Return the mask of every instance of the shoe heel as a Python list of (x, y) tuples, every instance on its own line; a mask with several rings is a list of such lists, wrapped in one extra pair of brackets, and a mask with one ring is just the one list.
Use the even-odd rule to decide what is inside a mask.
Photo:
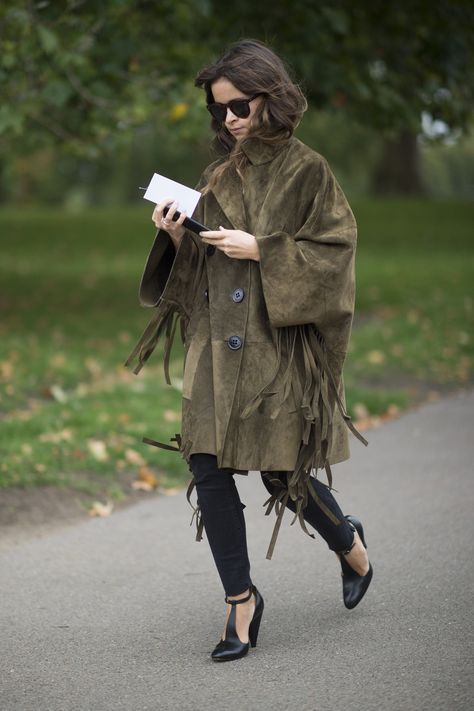
[[(262, 615), (264, 607), (264, 602), (262, 597), (254, 585), (251, 585), (247, 596), (243, 598), (229, 600), (226, 594), (225, 602), (231, 604), (232, 608), (227, 622), (225, 634), (225, 640), (221, 639), (211, 654), (211, 658), (217, 662), (229, 661), (241, 658), (247, 654), (250, 646), (255, 647), (257, 643), (257, 639)], [(238, 636), (236, 629), (236, 605), (247, 602), (251, 597), (253, 593), (255, 596), (256, 604), (253, 616), (249, 626), (249, 642), (243, 643)]]
[(259, 617), (254, 617), (249, 627), (249, 640), (252, 648), (256, 647), (259, 630), (262, 617), (262, 612), (257, 616)]
[[(339, 555), (342, 572), (343, 596), (345, 607), (352, 610), (361, 600), (364, 596), (369, 586), (373, 576), (373, 568), (369, 561), (369, 571), (362, 577), (349, 565), (344, 556), (347, 551)], [(355, 516), (347, 515), (345, 517), (353, 530), (357, 532), (365, 549), (367, 549), (362, 524)]]
[(356, 529), (363, 545), (367, 550), (367, 546), (365, 540), (363, 527), (361, 521), (354, 516), (350, 515), (344, 516), (348, 522)]

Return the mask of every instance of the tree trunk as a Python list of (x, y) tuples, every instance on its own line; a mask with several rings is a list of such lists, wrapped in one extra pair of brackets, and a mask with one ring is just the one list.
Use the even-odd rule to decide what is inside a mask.
[(422, 195), (426, 193), (421, 176), (420, 163), (420, 158), (416, 134), (404, 129), (395, 139), (385, 140), (379, 162), (376, 166), (373, 177), (372, 192), (378, 195), (396, 194), (401, 195)]

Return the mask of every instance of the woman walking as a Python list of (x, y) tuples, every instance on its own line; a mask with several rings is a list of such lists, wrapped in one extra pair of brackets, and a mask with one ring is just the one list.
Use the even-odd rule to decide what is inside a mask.
[[(351, 609), (360, 602), (372, 579), (361, 522), (353, 516), (344, 516), (332, 493), (331, 465), (349, 458), (347, 428), (366, 444), (346, 413), (342, 372), (351, 330), (355, 299), (354, 266), (357, 227), (350, 208), (325, 159), (292, 135), (308, 104), (281, 59), (260, 40), (242, 40), (230, 46), (214, 64), (201, 69), (194, 83), (205, 91), (218, 158), (205, 169), (196, 188), (203, 193), (193, 218), (212, 229), (196, 235), (183, 227), (185, 212), (174, 220), (177, 204), (171, 196), (156, 206), (152, 218), (158, 229), (141, 281), (140, 298), (144, 305), (157, 307), (154, 316), (128, 360), (138, 359), (135, 372), (146, 362), (161, 335), (165, 334), (165, 374), (169, 383), (168, 358), (178, 321), (185, 347), (182, 399), (182, 428), (177, 447), (187, 461), (197, 493), (198, 540), (203, 526), (225, 591), (227, 611), (223, 634), (211, 656), (216, 662), (241, 658), (256, 642), (265, 602), (251, 579), (243, 509), (233, 475), (258, 470), (269, 495), (266, 514), (275, 509), (276, 521), (267, 557), (271, 557), (285, 508), (291, 510), (309, 536), (314, 528), (341, 561), (344, 605)], [(325, 469), (328, 486), (315, 477), (319, 469)]]

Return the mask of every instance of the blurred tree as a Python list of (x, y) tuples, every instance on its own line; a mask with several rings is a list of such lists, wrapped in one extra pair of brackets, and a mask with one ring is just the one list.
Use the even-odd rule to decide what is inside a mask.
[(132, 130), (148, 121), (177, 121), (189, 111), (186, 94), (179, 82), (185, 78), (190, 82), (199, 53), (204, 53), (204, 44), (197, 41), (194, 24), (207, 9), (207, 0), (162, 0), (158, 3), (151, 0), (3, 0), (0, 9), (0, 145), (23, 152), (55, 142), (78, 154), (94, 157), (130, 137)]
[(420, 133), (422, 115), (437, 129), (432, 137), (466, 133), (472, 118), (474, 102), (474, 5), (467, 0), (429, 2), (422, 0), (356, 3), (346, 0), (259, 0), (237, 0), (225, 6), (216, 0), (3, 0), (0, 10), (0, 149), (3, 155), (28, 152), (55, 143), (76, 154), (93, 158), (129, 141), (137, 127), (175, 122), (176, 132), (186, 137), (198, 136), (208, 118), (192, 81), (197, 70), (228, 43), (246, 35), (266, 40), (291, 63), (313, 106), (344, 114), (362, 126), (370, 127), (386, 139), (381, 162), (374, 172), (374, 189), (380, 192), (416, 192), (421, 190), (416, 136)]
[(304, 83), (309, 100), (318, 107), (343, 111), (360, 124), (370, 126), (386, 138), (381, 160), (374, 173), (374, 190), (381, 193), (392, 192), (416, 193), (422, 191), (416, 135), (420, 133), (423, 114), (439, 129), (432, 138), (467, 132), (474, 110), (474, 4), (469, 0), (435, 0), (400, 0), (395, 3), (378, 0), (357, 4), (349, 0), (300, 0), (296, 3), (273, 0), (239, 0), (220, 12), (221, 2), (212, 0), (215, 46), (217, 50), (223, 39), (231, 41), (237, 36), (258, 35), (287, 57)]

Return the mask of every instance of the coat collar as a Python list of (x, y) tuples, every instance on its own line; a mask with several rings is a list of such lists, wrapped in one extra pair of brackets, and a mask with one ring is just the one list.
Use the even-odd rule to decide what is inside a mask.
[[(228, 170), (213, 189), (217, 201), (234, 229), (239, 229), (245, 231), (249, 230), (246, 216), (241, 179), (234, 170)], [(252, 165), (262, 165), (270, 162), (295, 139), (291, 138), (279, 144), (268, 144), (255, 136), (242, 140), (241, 148), (248, 158)], [(211, 145), (215, 152), (224, 157), (228, 154), (216, 136), (213, 140)]]
[[(289, 146), (294, 139), (293, 137), (277, 144), (270, 144), (257, 137), (250, 137), (243, 140), (241, 144), (241, 148), (248, 158), (252, 165), (261, 165), (271, 161), (284, 149)], [(211, 142), (211, 147), (218, 156), (225, 158), (228, 154), (227, 149), (220, 143), (217, 134)]]
[(242, 150), (253, 165), (261, 165), (270, 162), (285, 148), (289, 145), (289, 140), (276, 144), (269, 144), (256, 137), (250, 137), (244, 140), (243, 139), (241, 146)]

